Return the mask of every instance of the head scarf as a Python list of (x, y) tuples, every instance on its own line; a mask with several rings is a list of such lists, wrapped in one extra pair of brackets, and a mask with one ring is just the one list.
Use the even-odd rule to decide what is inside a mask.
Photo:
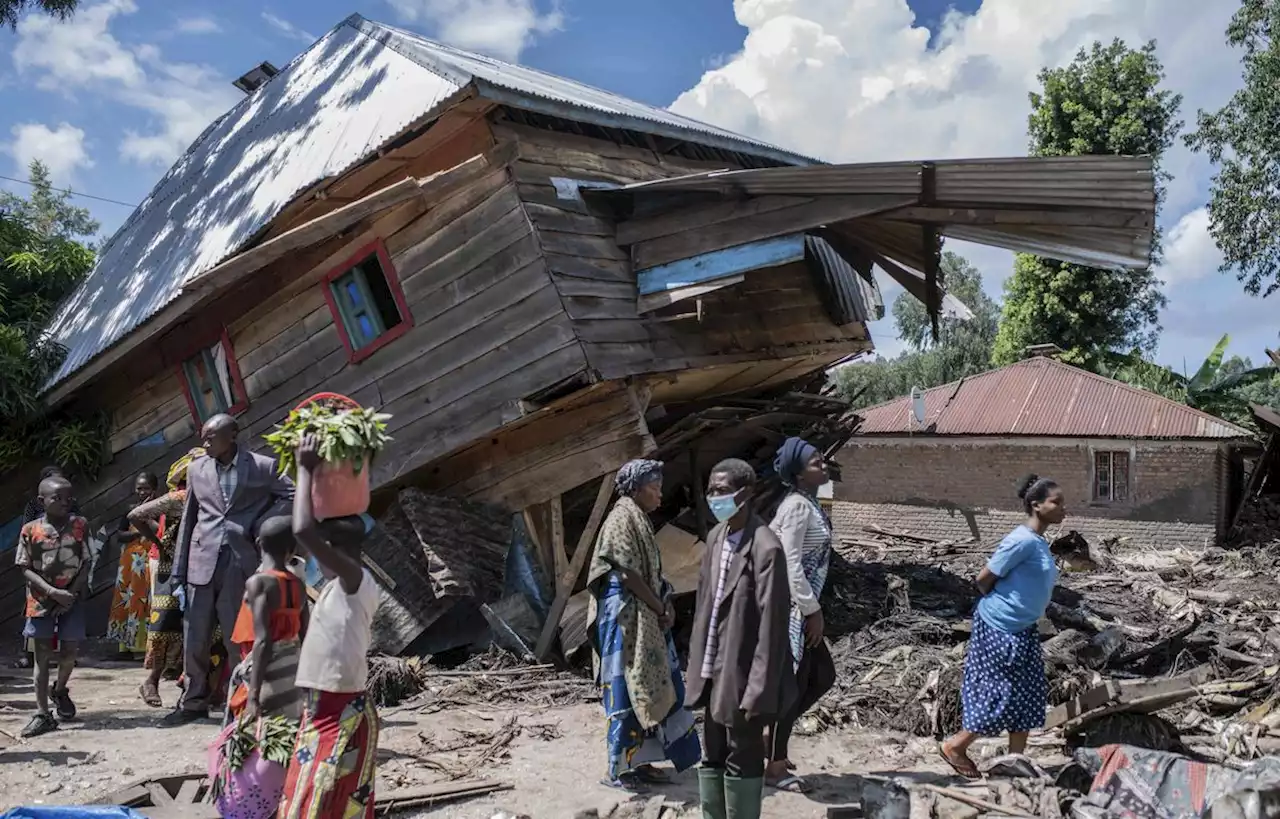
[(195, 447), (175, 461), (169, 469), (166, 482), (170, 491), (175, 491), (186, 482), (189, 466), (196, 459), (206, 455), (205, 449), (201, 447)]
[(619, 469), (615, 481), (617, 489), (621, 494), (629, 497), (633, 496), (642, 488), (649, 483), (661, 478), (664, 465), (661, 461), (641, 459), (637, 459), (628, 462)]
[(818, 453), (818, 449), (801, 438), (791, 437), (785, 440), (778, 450), (774, 462), (774, 470), (783, 484), (789, 487), (794, 487), (799, 473), (803, 471), (809, 460)]

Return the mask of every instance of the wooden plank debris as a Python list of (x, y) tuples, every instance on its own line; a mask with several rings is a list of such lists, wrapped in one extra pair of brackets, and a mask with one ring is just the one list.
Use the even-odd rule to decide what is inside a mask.
[(463, 781), (439, 783), (422, 787), (402, 789), (375, 796), (375, 813), (383, 814), (431, 806), (512, 789), (510, 784), (488, 780), (469, 780)]

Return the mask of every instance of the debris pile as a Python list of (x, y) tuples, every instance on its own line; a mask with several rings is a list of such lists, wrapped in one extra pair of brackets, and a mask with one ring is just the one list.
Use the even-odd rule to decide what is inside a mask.
[(586, 673), (557, 670), (553, 665), (530, 665), (515, 655), (497, 646), (491, 646), (486, 652), (474, 655), (455, 668), (443, 669), (420, 666), (421, 692), (405, 704), (427, 714), (453, 707), (466, 708), (470, 706), (496, 707), (530, 706), (553, 707), (598, 699), (598, 692)]
[(1231, 533), (1230, 546), (1245, 546), (1253, 544), (1264, 544), (1273, 550), (1280, 551), (1280, 495), (1259, 495), (1247, 500), (1241, 509)]
[[(1265, 548), (1238, 550), (1140, 549), (1119, 540), (1095, 549), (1071, 532), (1053, 544), (1065, 565), (1093, 571), (1064, 571), (1041, 629), (1052, 702), (1069, 712), (1057, 723), (1074, 744), (1095, 745), (1118, 735), (1138, 744), (1175, 751), (1183, 741), (1217, 759), (1251, 759), (1269, 749), (1280, 750), (1280, 584), (1280, 552)], [(977, 589), (973, 584), (991, 548), (871, 528), (840, 545), (822, 600), (838, 681), (800, 727), (810, 732), (845, 725), (866, 729), (906, 730), (921, 736), (942, 737), (960, 728), (959, 686)]]

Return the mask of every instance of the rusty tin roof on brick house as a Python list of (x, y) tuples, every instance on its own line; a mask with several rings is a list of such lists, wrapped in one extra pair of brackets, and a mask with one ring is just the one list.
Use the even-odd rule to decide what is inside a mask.
[(1159, 395), (1047, 358), (1037, 357), (924, 391), (924, 424), (915, 423), (909, 395), (858, 412), (864, 419), (858, 433), (865, 435), (1047, 436), (1166, 439), (1241, 439), (1254, 437), (1250, 431)]

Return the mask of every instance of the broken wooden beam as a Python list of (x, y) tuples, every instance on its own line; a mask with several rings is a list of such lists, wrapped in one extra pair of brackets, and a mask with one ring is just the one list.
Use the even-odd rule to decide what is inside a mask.
[(463, 781), (439, 783), (421, 787), (396, 790), (375, 796), (375, 813), (380, 814), (425, 807), (511, 789), (510, 784), (488, 780)]
[(564, 576), (557, 579), (554, 599), (534, 652), (535, 657), (540, 661), (545, 660), (553, 642), (562, 616), (571, 596), (578, 577), (593, 552), (596, 534), (604, 518), (613, 494), (616, 471), (602, 477), (595, 502), (586, 525), (577, 543)]

